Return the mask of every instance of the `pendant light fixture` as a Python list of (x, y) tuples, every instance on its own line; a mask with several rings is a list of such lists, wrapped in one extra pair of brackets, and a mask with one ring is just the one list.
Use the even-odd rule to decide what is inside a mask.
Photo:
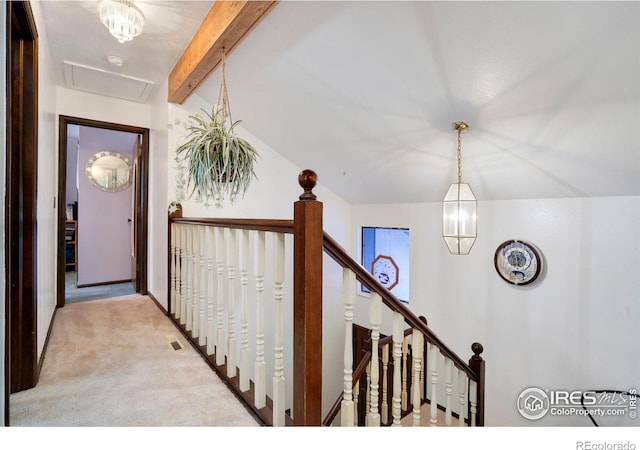
[(110, 33), (121, 43), (129, 41), (141, 34), (145, 19), (141, 10), (135, 6), (133, 0), (98, 0), (97, 5), (100, 19), (103, 24), (108, 28)]
[(470, 128), (465, 122), (455, 122), (452, 126), (458, 132), (457, 151), (458, 173), (458, 182), (451, 184), (447, 192), (443, 201), (443, 237), (448, 248), (451, 254), (462, 255), (468, 255), (477, 237), (477, 202), (469, 184), (462, 182), (461, 134)]

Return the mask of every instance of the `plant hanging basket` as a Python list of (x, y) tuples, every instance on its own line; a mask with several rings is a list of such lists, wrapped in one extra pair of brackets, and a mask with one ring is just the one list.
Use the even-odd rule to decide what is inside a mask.
[(211, 113), (203, 110), (204, 115), (195, 114), (189, 117), (190, 122), (187, 126), (188, 135), (185, 142), (176, 149), (176, 160), (178, 167), (178, 176), (177, 183), (179, 192), (186, 187), (190, 198), (195, 195), (196, 201), (209, 205), (212, 200), (219, 208), (227, 198), (232, 204), (239, 196), (243, 198), (251, 182), (255, 178), (254, 165), (259, 155), (250, 143), (235, 134), (235, 127), (240, 121), (233, 122), (231, 118), (224, 71), (225, 67), (225, 59), (223, 50), (221, 70), (221, 86), (218, 102), (212, 109)]

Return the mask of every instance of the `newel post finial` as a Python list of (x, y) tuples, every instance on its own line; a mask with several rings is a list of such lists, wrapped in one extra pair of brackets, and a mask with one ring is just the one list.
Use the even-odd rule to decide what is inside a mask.
[(298, 181), (300, 186), (304, 189), (304, 193), (299, 196), (299, 199), (303, 201), (311, 201), (316, 200), (317, 196), (312, 192), (317, 183), (317, 175), (314, 171), (309, 169), (305, 169), (300, 172), (298, 176)]
[(476, 342), (472, 344), (471, 348), (474, 354), (471, 359), (477, 361), (482, 361), (483, 359), (480, 355), (484, 350), (483, 346), (480, 343)]
[[(469, 366), (476, 376), (476, 396), (477, 394), (476, 403), (476, 426), (484, 426), (485, 400), (485, 361), (481, 355), (484, 350), (483, 346), (479, 342), (474, 342), (471, 347), (473, 354), (469, 361)], [(469, 417), (471, 417), (471, 409), (469, 412)]]
[(168, 213), (169, 219), (182, 218), (182, 205), (178, 202), (175, 201), (171, 202), (168, 208)]

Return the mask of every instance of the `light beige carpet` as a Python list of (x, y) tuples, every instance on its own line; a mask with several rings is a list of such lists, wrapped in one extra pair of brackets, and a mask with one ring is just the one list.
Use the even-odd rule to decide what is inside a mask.
[[(12, 426), (193, 426), (256, 427), (258, 423), (154, 303), (146, 296), (134, 295), (105, 300), (97, 300), (66, 305), (57, 312), (38, 384), (35, 388), (10, 395), (10, 418)], [(171, 345), (176, 340), (182, 348), (176, 351)]]

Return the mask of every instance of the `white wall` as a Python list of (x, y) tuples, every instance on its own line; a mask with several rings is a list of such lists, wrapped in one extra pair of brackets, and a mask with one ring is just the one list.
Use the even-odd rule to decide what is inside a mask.
[(132, 185), (118, 192), (105, 192), (90, 183), (84, 171), (87, 163), (96, 153), (106, 150), (119, 153), (129, 158), (131, 164), (133, 164), (135, 150), (137, 146), (138, 134), (81, 126), (80, 131), (78, 158), (79, 163), (78, 242), (78, 286), (127, 280), (132, 279), (133, 268), (131, 232), (132, 206)]
[(41, 25), (43, 21), (40, 2), (30, 2), (38, 32), (39, 58), (38, 65), (38, 177), (37, 228), (37, 287), (38, 299), (37, 312), (38, 356), (41, 356), (51, 320), (56, 307), (57, 227), (57, 188), (58, 150), (56, 106), (56, 91), (53, 78), (55, 68), (51, 59), (45, 27)]
[[(640, 222), (640, 197), (559, 199), (478, 202), (478, 238), (469, 256), (449, 255), (441, 236), (441, 204), (359, 205), (352, 208), (353, 236), (357, 243), (361, 226), (395, 226), (411, 228), (411, 310), (418, 315), (425, 315), (433, 331), (465, 361), (471, 356), (470, 343), (477, 341), (485, 345), (486, 375), (486, 425), (521, 426), (592, 425), (587, 418), (572, 416), (562, 418), (547, 416), (535, 423), (520, 417), (514, 405), (522, 389), (534, 386), (544, 389), (612, 389), (627, 390), (638, 386), (640, 363), (637, 357), (637, 343), (640, 336), (640, 287), (636, 281), (640, 268), (640, 241), (634, 235)], [(493, 263), (494, 253), (499, 244), (510, 239), (530, 240), (544, 255), (547, 271), (534, 285), (518, 287), (505, 283), (496, 273)], [(639, 425), (627, 417), (599, 420), (601, 424)], [(365, 302), (359, 302), (358, 319), (366, 325)]]
[[(6, 64), (2, 64), (0, 68), (0, 145), (2, 145), (0, 160), (0, 223), (5, 224), (5, 194), (6, 190), (5, 181), (6, 137)], [(5, 397), (5, 343), (6, 317), (5, 310), (5, 289), (0, 289), (0, 397), (3, 403), (0, 407), (0, 424), (4, 425), (5, 415), (4, 399)], [(6, 8), (2, 7), (0, 10), (0, 60), (6, 61)], [(4, 225), (0, 231), (0, 285), (5, 287), (5, 228)]]
[(117, 99), (83, 92), (69, 89), (60, 86), (56, 86), (57, 98), (57, 114), (113, 123), (148, 128), (150, 123), (150, 104), (146, 104)]
[(68, 137), (67, 142), (67, 167), (66, 194), (65, 199), (66, 205), (62, 205), (64, 206), (72, 204), (78, 200), (78, 138), (76, 137)]
[(167, 102), (168, 83), (166, 80), (162, 85), (156, 86), (149, 101), (151, 106), (149, 156), (149, 196), (148, 203), (149, 207), (148, 252), (147, 263), (148, 291), (167, 309), (167, 259), (166, 255), (167, 239), (167, 210), (169, 202), (167, 198), (168, 160), (168, 129), (169, 125), (168, 112), (169, 106)]

